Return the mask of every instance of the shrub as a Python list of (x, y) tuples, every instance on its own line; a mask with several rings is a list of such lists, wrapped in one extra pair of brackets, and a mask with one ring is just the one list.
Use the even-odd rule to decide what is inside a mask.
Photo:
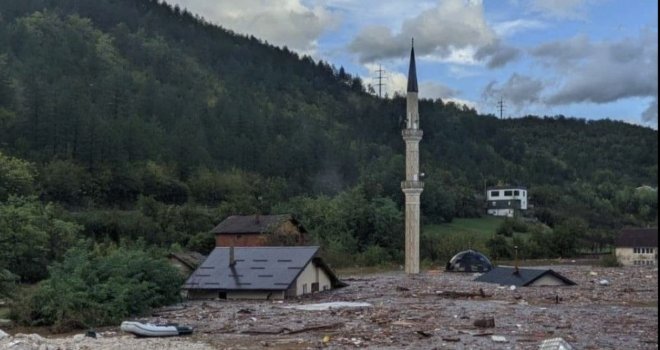
[(178, 301), (179, 289), (182, 280), (176, 269), (162, 258), (156, 258), (136, 248), (97, 246), (91, 251), (78, 246), (66, 253), (65, 260), (50, 267), (50, 278), (41, 282), (32, 295), (24, 297), (13, 305), (11, 315), (19, 324), (34, 326), (51, 326), (56, 331), (64, 331), (79, 328), (96, 327), (116, 323), (125, 318), (144, 314), (152, 308)]
[(611, 255), (607, 255), (600, 258), (600, 265), (604, 267), (621, 267), (622, 265), (618, 260), (614, 254), (609, 254)]

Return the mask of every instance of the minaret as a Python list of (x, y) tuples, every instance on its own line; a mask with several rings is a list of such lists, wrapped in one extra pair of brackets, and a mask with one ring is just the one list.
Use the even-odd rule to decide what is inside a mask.
[(406, 178), (401, 184), (401, 188), (405, 195), (405, 272), (408, 274), (419, 274), (419, 269), (420, 215), (420, 197), (423, 190), (423, 183), (420, 179), (419, 166), (419, 142), (421, 141), (423, 134), (419, 124), (418, 101), (418, 89), (414, 51), (414, 40), (410, 55), (410, 63), (408, 75), (407, 94), (407, 107), (406, 128), (402, 130), (402, 135), (406, 145)]

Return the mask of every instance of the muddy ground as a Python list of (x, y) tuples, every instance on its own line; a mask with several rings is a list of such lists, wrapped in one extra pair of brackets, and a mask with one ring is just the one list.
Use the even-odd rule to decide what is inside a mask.
[[(194, 335), (188, 337), (149, 339), (134, 338), (111, 329), (101, 333), (102, 339), (74, 338), (47, 339), (48, 344), (64, 349), (271, 349), (361, 348), (384, 349), (537, 349), (544, 339), (561, 337), (576, 349), (658, 349), (658, 269), (641, 267), (613, 268), (563, 265), (550, 267), (577, 283), (576, 287), (524, 287), (513, 290), (508, 286), (474, 282), (475, 275), (430, 271), (411, 277), (401, 272), (377, 273), (365, 275), (342, 276), (348, 287), (285, 301), (193, 301), (158, 311), (144, 322), (191, 324), (195, 329)], [(373, 306), (315, 311), (305, 311), (287, 308), (296, 305), (340, 301), (368, 303)], [(20, 339), (15, 336), (0, 341), (0, 348), (7, 347), (8, 342)], [(601, 280), (607, 280), (610, 285), (601, 285)]]

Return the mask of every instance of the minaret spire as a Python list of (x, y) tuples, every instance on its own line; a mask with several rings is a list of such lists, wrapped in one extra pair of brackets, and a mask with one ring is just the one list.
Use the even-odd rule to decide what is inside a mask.
[(419, 274), (419, 267), (420, 215), (420, 199), (423, 188), (423, 184), (419, 168), (419, 143), (422, 139), (423, 133), (420, 128), (418, 108), (418, 89), (414, 50), (414, 40), (413, 38), (411, 50), (406, 101), (407, 101), (407, 107), (406, 128), (402, 130), (402, 137), (406, 144), (406, 179), (400, 184), (405, 195), (405, 271), (409, 274)]
[(414, 38), (412, 38), (410, 58), (410, 62), (408, 76), (407, 92), (418, 92), (418, 88), (417, 79), (415, 59), (414, 48)]

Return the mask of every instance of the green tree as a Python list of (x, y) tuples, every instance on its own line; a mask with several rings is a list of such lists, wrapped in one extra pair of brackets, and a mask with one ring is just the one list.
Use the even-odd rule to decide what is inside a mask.
[(0, 267), (10, 271), (18, 276), (24, 281), (34, 282), (46, 277), (48, 264), (60, 258), (76, 238), (77, 234), (81, 230), (80, 226), (62, 219), (54, 205), (50, 204), (44, 205), (39, 202), (33, 197), (10, 197), (6, 203), (0, 204), (0, 252)]
[(0, 202), (7, 200), (8, 196), (11, 195), (23, 196), (33, 194), (35, 187), (35, 169), (33, 165), (26, 161), (8, 156), (4, 155), (0, 150)]

